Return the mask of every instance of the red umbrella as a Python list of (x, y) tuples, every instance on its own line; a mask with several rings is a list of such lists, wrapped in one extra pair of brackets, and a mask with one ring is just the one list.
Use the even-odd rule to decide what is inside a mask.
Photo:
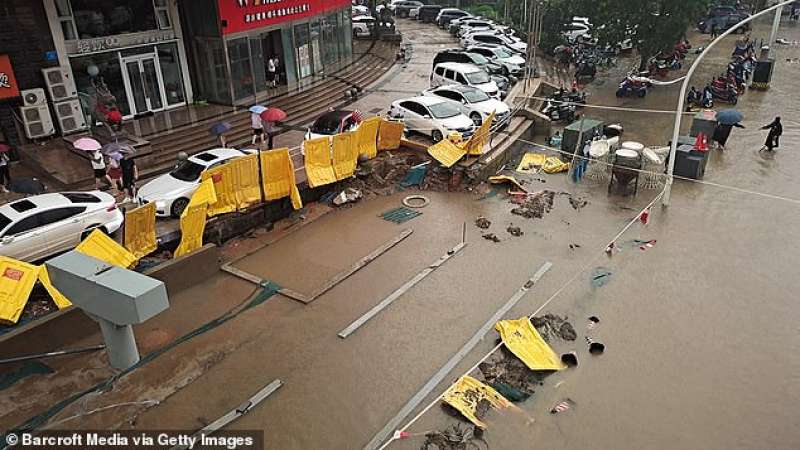
[(271, 107), (268, 108), (260, 114), (260, 118), (264, 121), (269, 122), (279, 122), (283, 120), (287, 117), (286, 113), (280, 109)]
[(1, 144), (0, 142), (0, 153), (4, 153), (10, 151), (11, 147), (5, 144)]

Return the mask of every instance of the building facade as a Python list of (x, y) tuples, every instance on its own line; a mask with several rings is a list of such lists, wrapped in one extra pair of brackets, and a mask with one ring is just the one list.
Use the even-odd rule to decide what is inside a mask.
[[(352, 60), (350, 0), (4, 0), (0, 10), (0, 69), (13, 74), (17, 91), (40, 88), (49, 94), (39, 112), (52, 114), (55, 134), (79, 131), (80, 125), (65, 127), (58, 111), (66, 111), (60, 102), (81, 110), (89, 123), (97, 109), (117, 109), (125, 119), (181, 107), (201, 100), (228, 105), (242, 105), (267, 96), (272, 90), (268, 60), (276, 62), (276, 83), (291, 86), (313, 75), (335, 70)], [(0, 137), (17, 145), (27, 133), (18, 114), (23, 102), (19, 93), (4, 89), (0, 83)], [(66, 93), (51, 89), (55, 78), (66, 82)], [(59, 73), (52, 75), (45, 70), (52, 68)]]

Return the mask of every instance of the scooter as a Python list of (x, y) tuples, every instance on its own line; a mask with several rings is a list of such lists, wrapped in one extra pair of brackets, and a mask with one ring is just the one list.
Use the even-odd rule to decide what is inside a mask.
[(620, 84), (616, 92), (616, 96), (619, 98), (627, 96), (630, 93), (636, 94), (638, 97), (643, 98), (646, 96), (649, 83), (635, 79), (628, 75)]
[(552, 122), (570, 122), (574, 120), (576, 113), (576, 106), (565, 104), (557, 101), (547, 100), (545, 106), (542, 110), (542, 113), (546, 115)]
[(727, 85), (723, 90), (716, 83), (711, 85), (711, 92), (714, 98), (730, 104), (735, 105), (738, 103), (738, 95), (737, 91), (735, 87), (731, 85)]

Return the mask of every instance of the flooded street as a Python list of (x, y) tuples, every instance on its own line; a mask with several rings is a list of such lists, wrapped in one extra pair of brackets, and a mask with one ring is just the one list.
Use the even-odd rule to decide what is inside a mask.
[[(640, 188), (636, 196), (608, 195), (605, 184), (573, 183), (566, 174), (530, 175), (508, 170), (530, 191), (551, 190), (554, 204), (537, 219), (513, 214), (507, 186), (482, 185), (465, 192), (404, 191), (337, 208), (312, 204), (291, 217), (303, 226), (255, 232), (225, 245), (221, 252), (234, 268), (307, 295), (409, 228), (412, 234), (308, 305), (277, 294), (252, 308), (239, 308), (257, 286), (222, 271), (170, 300), (176, 307), (137, 329), (144, 354), (177, 337), (203, 329), (127, 377), (108, 393), (87, 395), (77, 414), (118, 402), (151, 401), (147, 407), (115, 408), (69, 424), (84, 429), (116, 428), (194, 430), (205, 427), (277, 378), (285, 385), (227, 428), (264, 431), (267, 449), (362, 449), (463, 345), (547, 262), (553, 265), (503, 318), (551, 313), (566, 316), (578, 334), (574, 341), (555, 339), (551, 345), (558, 354), (575, 351), (579, 365), (546, 377), (531, 398), (508, 410), (488, 412), (485, 439), (490, 449), (755, 449), (788, 450), (800, 448), (800, 309), (799, 305), (800, 197), (796, 173), (800, 173), (800, 63), (800, 46), (778, 46), (776, 71), (769, 91), (748, 91), (738, 102), (746, 130), (735, 129), (724, 153), (714, 149), (703, 182), (676, 181), (670, 208), (654, 205), (646, 225), (637, 220), (641, 211), (658, 197), (662, 190)], [(443, 31), (402, 20), (398, 26), (416, 46), (407, 70), (392, 69), (397, 82), (383, 81), (354, 106), (371, 113), (426, 87), (430, 62), (437, 50), (455, 45)], [(419, 449), (426, 432), (466, 422), (443, 411), (438, 396), (463, 374), (481, 377), (475, 367), (497, 344), (498, 333), (492, 329), (400, 424), (410, 436), (389, 443), (391, 449)], [(587, 116), (625, 125), (624, 138), (653, 146), (667, 145), (674, 115), (585, 108)], [(629, 66), (624, 62), (588, 87), (591, 104), (657, 110), (674, 108), (679, 85), (653, 88), (646, 98), (617, 99), (613, 92)], [(462, 241), (463, 229), (467, 246), (345, 340), (336, 334)], [(423, 194), (431, 200), (418, 217), (397, 225), (380, 217), (412, 194)], [(59, 398), (105, 379), (110, 373), (89, 373), (82, 362), (71, 361), (71, 379), (53, 389)], [(735, 37), (719, 45), (695, 74), (697, 87), (725, 68)], [(767, 132), (758, 130), (780, 113), (786, 129), (776, 154), (758, 153)], [(14, 410), (25, 398), (12, 397), (0, 404), (1, 425), (12, 427), (31, 412)], [(35, 402), (48, 403), (46, 381), (25, 379), (16, 387), (39, 389)], [(777, 36), (800, 42), (800, 25), (784, 25)], [(605, 344), (604, 354), (590, 355), (586, 338)], [(755, 25), (753, 39), (767, 38), (769, 20)], [(569, 398), (570, 409), (551, 415), (553, 406)], [(707, 44), (708, 36), (690, 35), (694, 47)], [(237, 313), (224, 321), (210, 322), (231, 309)], [(475, 225), (479, 216), (491, 222), (485, 230)], [(103, 366), (102, 356), (94, 355), (91, 364)], [(612, 239), (615, 251), (611, 257), (605, 250)], [(522, 231), (517, 237), (507, 230), (513, 225)], [(68, 409), (52, 420), (77, 413)], [(500, 242), (483, 238), (492, 232)]]

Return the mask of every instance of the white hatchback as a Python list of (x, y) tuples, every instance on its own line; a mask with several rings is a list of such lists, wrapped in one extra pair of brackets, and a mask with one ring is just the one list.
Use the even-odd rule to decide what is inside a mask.
[(453, 84), (460, 84), (474, 87), (483, 91), (492, 98), (500, 99), (500, 89), (487, 72), (479, 67), (472, 64), (456, 63), (440, 63), (435, 66), (431, 74), (430, 83), (430, 87), (436, 87)]
[(428, 96), (421, 96), (394, 101), (391, 105), (389, 115), (393, 118), (403, 120), (406, 130), (423, 134), (431, 137), (434, 142), (438, 142), (453, 133), (459, 133), (464, 139), (468, 139), (474, 132), (474, 123), (456, 107), (449, 102), (439, 98)]
[(116, 232), (122, 225), (124, 217), (111, 195), (98, 191), (74, 192), (50, 193), (29, 197), (0, 206), (0, 255), (28, 262), (36, 262), (65, 251), (71, 250), (95, 228), (109, 234)]
[(504, 124), (509, 119), (510, 111), (508, 105), (501, 101), (489, 97), (486, 93), (479, 89), (470, 86), (456, 85), (448, 85), (430, 89), (421, 92), (425, 96), (429, 96), (448, 101), (458, 108), (474, 122), (475, 126), (480, 126), (487, 117), (493, 112), (495, 113), (493, 124)]
[(202, 173), (209, 169), (219, 166), (239, 157), (254, 153), (254, 150), (241, 150), (226, 148), (219, 148), (209, 150), (193, 155), (170, 172), (154, 179), (142, 186), (137, 195), (137, 202), (142, 205), (152, 202), (156, 203), (157, 217), (179, 217), (188, 204), (191, 197), (198, 187), (201, 180)]

